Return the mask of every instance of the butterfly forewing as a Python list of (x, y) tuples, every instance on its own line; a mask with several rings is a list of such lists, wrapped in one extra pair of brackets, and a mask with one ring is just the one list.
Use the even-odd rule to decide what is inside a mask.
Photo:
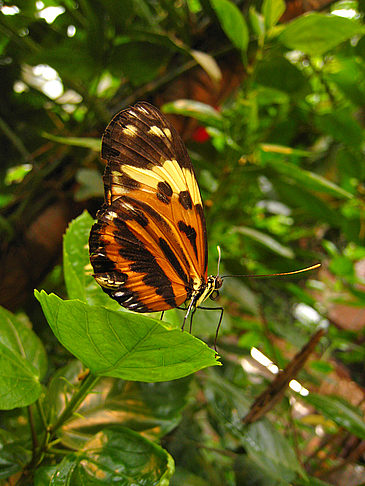
[(207, 246), (205, 222), (200, 194), (191, 162), (180, 136), (159, 110), (146, 103), (140, 103), (115, 115), (105, 131), (102, 142), (102, 157), (107, 163), (104, 176), (105, 194), (105, 206), (97, 215), (98, 222), (93, 226), (90, 237), (90, 255), (95, 277), (104, 290), (126, 307), (139, 312), (166, 310), (180, 305), (207, 280)]

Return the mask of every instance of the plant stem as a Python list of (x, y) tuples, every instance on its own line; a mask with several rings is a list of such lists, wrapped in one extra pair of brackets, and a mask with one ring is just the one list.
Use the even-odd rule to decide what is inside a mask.
[(34, 457), (35, 459), (36, 451), (38, 446), (38, 442), (34, 423), (33, 411), (31, 407), (31, 405), (27, 406), (28, 418), (30, 427), (32, 442), (32, 461)]
[(94, 388), (96, 384), (101, 378), (90, 373), (86, 377), (81, 384), (79, 389), (72, 397), (70, 401), (63, 412), (54, 424), (50, 426), (49, 430), (50, 434), (50, 438), (51, 440), (54, 434), (73, 414), (77, 410), (88, 393)]
[(0, 117), (0, 129), (11, 142), (15, 147), (23, 158), (23, 162), (32, 162), (32, 157), (31, 155), (26, 148), (21, 139), (11, 127)]

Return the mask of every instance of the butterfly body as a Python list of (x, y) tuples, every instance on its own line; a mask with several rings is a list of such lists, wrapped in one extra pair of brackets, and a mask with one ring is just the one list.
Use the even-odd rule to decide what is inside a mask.
[(184, 302), (188, 303), (186, 316), (217, 290), (222, 284), (222, 278), (214, 276), (207, 276), (207, 236), (201, 196), (189, 155), (180, 137), (174, 128), (160, 111), (148, 103), (139, 103), (134, 106), (120, 112), (112, 120), (106, 129), (102, 141), (102, 158), (107, 162), (104, 175), (105, 201), (103, 208), (97, 214), (98, 221), (92, 228), (89, 241), (90, 257), (95, 279), (104, 291), (126, 308), (136, 312), (151, 312), (162, 311), (181, 306)]

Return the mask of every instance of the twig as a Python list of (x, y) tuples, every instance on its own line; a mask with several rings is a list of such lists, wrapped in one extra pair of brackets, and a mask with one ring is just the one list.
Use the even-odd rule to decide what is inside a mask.
[(34, 423), (34, 419), (33, 414), (32, 405), (29, 405), (27, 408), (28, 417), (31, 435), (32, 441), (32, 458), (31, 463), (35, 462), (37, 447), (38, 449), (38, 443), (37, 436)]
[(31, 155), (26, 148), (21, 139), (4, 120), (0, 117), (0, 129), (12, 143), (24, 159), (25, 162), (32, 162), (32, 157)]

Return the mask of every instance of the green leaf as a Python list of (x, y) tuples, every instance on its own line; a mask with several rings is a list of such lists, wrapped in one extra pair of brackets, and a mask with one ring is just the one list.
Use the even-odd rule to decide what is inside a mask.
[(25, 448), (25, 442), (24, 437), (15, 436), (6, 429), (0, 429), (0, 480), (7, 478), (24, 468), (31, 458), (31, 452)]
[(303, 486), (331, 486), (330, 483), (325, 482), (313, 476), (309, 476), (306, 478), (300, 479), (297, 484)]
[(286, 258), (290, 259), (294, 258), (294, 254), (291, 248), (285, 246), (281, 244), (276, 240), (270, 236), (255, 229), (242, 226), (233, 229), (232, 231), (236, 233), (242, 234), (248, 237), (261, 244), (274, 253), (278, 254)]
[(45, 351), (41, 342), (32, 330), (18, 318), (0, 306), (0, 409), (11, 409), (28, 405), (32, 403), (38, 399), (42, 390), (40, 380), (44, 375), (47, 369), (47, 359)]
[(90, 82), (90, 77), (93, 76), (96, 66), (97, 65), (85, 43), (78, 42), (75, 38), (71, 39), (60, 38), (58, 43), (52, 43), (55, 45), (41, 45), (31, 54), (26, 57), (29, 65), (47, 64), (57, 71), (61, 78), (69, 78), (76, 82)]
[(279, 41), (287, 47), (291, 49), (296, 49), (301, 51), (308, 55), (319, 56), (334, 48), (338, 45), (354, 36), (364, 34), (364, 28), (361, 24), (353, 20), (342, 17), (331, 15), (327, 15), (313, 12), (299, 17), (286, 25), (279, 35)]
[[(115, 425), (121, 425), (132, 428), (152, 440), (156, 440), (164, 436), (172, 430), (180, 423), (182, 416), (182, 411), (186, 405), (191, 381), (190, 377), (158, 383), (131, 382), (108, 377), (100, 380), (94, 390), (82, 404), (75, 415), (67, 421), (67, 425), (58, 431), (58, 437), (62, 440), (62, 444), (72, 449), (80, 449), (96, 433), (108, 426)], [(57, 371), (49, 386), (49, 401), (53, 410), (53, 414), (49, 419), (50, 424), (61, 414), (74, 392), (75, 387), (79, 384), (79, 376), (82, 370), (82, 365), (78, 360), (73, 360), (68, 365)]]
[(323, 373), (327, 373), (325, 374), (332, 372), (334, 368), (333, 365), (327, 362), (323, 361), (311, 361), (309, 364), (310, 368), (318, 372)]
[(123, 75), (127, 77), (130, 83), (134, 86), (138, 86), (156, 79), (162, 68), (167, 64), (169, 59), (172, 55), (172, 51), (170, 47), (166, 47), (149, 42), (139, 42), (131, 41), (115, 46), (112, 58), (113, 64), (109, 67), (115, 76), (119, 76)]
[(273, 157), (271, 158), (266, 156), (265, 161), (278, 172), (285, 175), (289, 178), (301, 183), (305, 187), (312, 190), (322, 192), (339, 198), (352, 199), (353, 195), (336, 184), (320, 175), (310, 171), (301, 168), (295, 165)]
[(167, 103), (163, 105), (163, 111), (166, 113), (170, 113), (182, 115), (192, 117), (206, 125), (218, 128), (222, 128), (222, 122), (223, 124), (222, 115), (218, 111), (211, 106), (207, 104), (198, 101), (186, 99), (180, 99), (173, 102)]
[(94, 221), (86, 210), (83, 213), (71, 222), (64, 236), (63, 245), (63, 263), (65, 280), (68, 296), (72, 299), (78, 299), (91, 304), (95, 304), (104, 305), (119, 311), (125, 310), (115, 301), (108, 296), (95, 281), (91, 274), (92, 270), (89, 258), (88, 245), (88, 241), (91, 228)]
[(292, 481), (297, 474), (305, 475), (296, 457), (291, 443), (279, 433), (277, 429), (265, 418), (248, 426), (243, 426), (242, 419), (249, 410), (247, 398), (241, 389), (222, 378), (209, 373), (209, 380), (205, 385), (205, 391), (213, 423), (216, 424), (223, 440), (222, 431), (234, 436), (245, 449), (248, 455), (264, 473), (278, 480)]
[(104, 194), (104, 190), (102, 178), (100, 172), (96, 170), (87, 168), (80, 168), (76, 174), (76, 180), (80, 187), (76, 190), (75, 199), (78, 201), (84, 201), (89, 199), (93, 197), (103, 197)]
[[(363, 79), (362, 63), (359, 63), (358, 57), (354, 55), (350, 57), (337, 55), (328, 66), (324, 73), (325, 77), (331, 84), (335, 83), (337, 86), (353, 104), (363, 106), (365, 103), (365, 92), (362, 85)], [(362, 39), (365, 45), (365, 38)], [(361, 43), (357, 43), (358, 46)]]
[(262, 7), (262, 14), (264, 15), (266, 28), (269, 29), (276, 24), (284, 12), (286, 7), (284, 0), (264, 0)]
[[(260, 307), (258, 298), (257, 294), (250, 289), (241, 279), (237, 278), (230, 278), (225, 280), (224, 285), (224, 295), (231, 299), (236, 301), (239, 303), (240, 307), (246, 310), (250, 313), (254, 315), (259, 315), (260, 311)], [(260, 329), (260, 326), (257, 326), (257, 329)]]
[(41, 466), (36, 469), (34, 476), (34, 486), (49, 486), (52, 478), (56, 472), (57, 470), (57, 466)]
[(202, 368), (220, 364), (215, 358), (215, 352), (204, 343), (188, 333), (172, 327), (167, 323), (138, 314), (127, 312), (122, 313), (100, 306), (91, 306), (76, 300), (63, 301), (54, 294), (48, 295), (43, 291), (35, 294), (41, 305), (48, 322), (59, 341), (87, 367), (96, 375), (111, 376), (128, 380), (149, 382), (166, 381), (184, 377)]
[(249, 11), (249, 17), (252, 28), (252, 29), (257, 36), (260, 40), (263, 40), (265, 33), (265, 22), (263, 16), (258, 12), (256, 10), (253, 6), (250, 6)]
[(239, 477), (242, 482), (242, 485), (247, 486), (292, 486), (294, 483), (286, 481), (281, 477), (279, 481), (275, 478), (268, 472), (258, 466), (257, 462), (251, 458), (246, 454), (240, 454), (235, 461), (235, 469), (236, 477)]
[(250, 331), (245, 333), (239, 338), (239, 339), (238, 343), (240, 347), (251, 349), (254, 346), (258, 346), (262, 341), (262, 334), (255, 331)]
[(90, 138), (84, 137), (80, 138), (72, 137), (66, 137), (56, 136), (42, 131), (42, 136), (47, 139), (58, 143), (77, 147), (81, 147), (88, 148), (96, 152), (100, 153), (100, 145), (101, 143), (99, 138)]
[[(308, 81), (300, 70), (299, 70), (284, 57), (267, 53), (262, 59), (258, 61), (255, 73), (255, 78), (258, 84), (272, 87), (282, 91), (294, 98), (298, 96), (299, 94), (304, 95), (310, 92), (310, 87)], [(290, 147), (282, 147), (285, 149), (290, 149)]]
[(51, 479), (50, 486), (75, 486), (84, 484), (101, 485), (119, 484), (124, 486), (145, 485), (154, 485), (167, 486), (174, 471), (174, 462), (171, 456), (166, 451), (156, 444), (146, 439), (137, 433), (129, 429), (121, 427), (110, 427), (95, 435), (78, 454), (73, 453), (65, 457), (57, 467)]
[(359, 123), (358, 123), (350, 110), (345, 108), (346, 109), (341, 109), (333, 110), (332, 112), (321, 115), (317, 115), (314, 120), (318, 129), (324, 133), (327, 133), (336, 140), (343, 143), (352, 149), (356, 148), (360, 149), (361, 144), (363, 143), (364, 137), (363, 130)]
[[(79, 361), (75, 359), (71, 359), (64, 367), (57, 369), (52, 378), (48, 386), (47, 398), (49, 403), (48, 416), (48, 422), (51, 423), (55, 422), (57, 418), (64, 410), (76, 389), (80, 383), (80, 377), (85, 371), (83, 364)], [(90, 395), (88, 400), (94, 395)]]
[(231, 40), (234, 45), (244, 53), (246, 52), (249, 38), (247, 25), (245, 19), (236, 5), (228, 0), (211, 0), (212, 7), (213, 7), (223, 29), (228, 38)]
[(295, 181), (290, 183), (279, 176), (271, 179), (272, 183), (279, 195), (282, 202), (287, 204), (290, 208), (298, 208), (302, 211), (306, 211), (306, 213), (317, 219), (328, 223), (335, 227), (339, 227), (343, 218), (335, 209), (320, 197), (310, 192), (308, 189), (301, 187), (301, 184), (296, 183)]
[(195, 60), (206, 72), (212, 80), (213, 82), (218, 83), (222, 80), (222, 74), (219, 66), (213, 56), (201, 51), (195, 50), (190, 50), (190, 54)]
[(247, 451), (249, 457), (265, 471), (278, 480), (292, 481), (297, 473), (301, 475), (305, 474), (300, 465), (297, 459), (291, 443), (265, 418), (248, 426), (248, 430), (242, 433), (242, 441)]
[(355, 272), (353, 262), (348, 258), (344, 256), (340, 255), (333, 257), (330, 263), (329, 268), (334, 274), (339, 276), (342, 277), (352, 278), (355, 276)]
[(365, 423), (363, 419), (363, 415), (353, 406), (341, 398), (336, 396), (328, 396), (311, 393), (307, 397), (303, 397), (306, 401), (312, 405), (326, 417), (330, 419), (356, 436), (363, 440), (365, 439)]

